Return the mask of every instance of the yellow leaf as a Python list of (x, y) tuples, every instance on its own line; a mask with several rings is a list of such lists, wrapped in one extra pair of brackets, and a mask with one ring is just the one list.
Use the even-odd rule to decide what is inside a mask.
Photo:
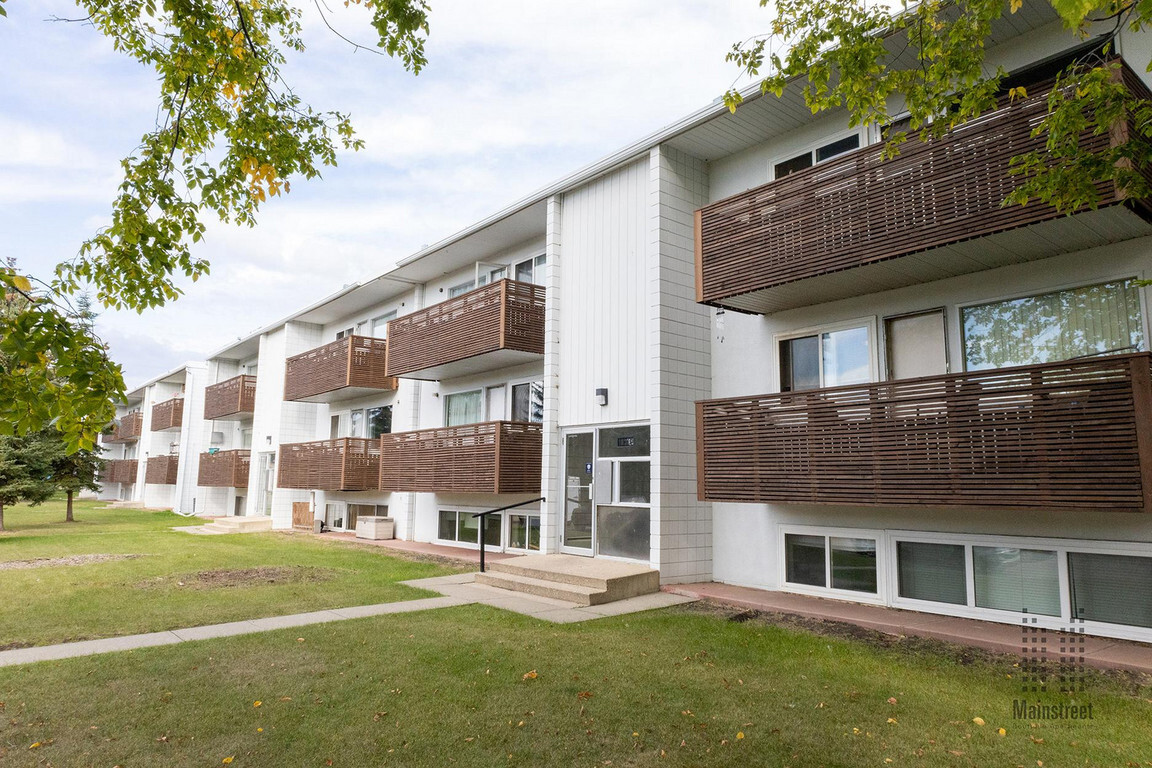
[(886, 720), (888, 724), (898, 724), (898, 721), (894, 718), (890, 717)]
[(998, 729), (998, 733), (1001, 737), (1006, 735), (1006, 729), (1002, 727)]
[(535, 679), (539, 676), (536, 670), (531, 670), (523, 675), (522, 679), (528, 680), (531, 679)]
[(262, 727), (258, 727), (257, 730), (258, 733), (262, 733), (264, 729)]
[(983, 726), (986, 724), (984, 719), (980, 717), (973, 717), (972, 722), (979, 726)]
[(222, 759), (222, 764), (230, 764), (234, 761), (234, 756), (229, 756)]
[(736, 738), (738, 740), (740, 740), (744, 738), (744, 734), (742, 731), (737, 733)]
[(1023, 0), (1010, 0), (1010, 12), (1014, 14), (1022, 7)]
[(256, 708), (260, 707), (262, 705), (262, 701), (258, 700), (257, 700), (253, 702), (253, 707)]
[(32, 744), (31, 744), (29, 748), (30, 750), (35, 749), (36, 749), (42, 746), (42, 742), (36, 742)]
[(30, 281), (27, 277), (20, 275), (13, 275), (12, 279), (14, 287), (21, 291), (27, 292), (32, 290), (32, 286)]

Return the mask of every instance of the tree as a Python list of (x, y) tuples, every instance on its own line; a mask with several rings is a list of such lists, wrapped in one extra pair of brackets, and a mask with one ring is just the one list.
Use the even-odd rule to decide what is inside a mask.
[[(122, 163), (123, 176), (108, 225), (81, 246), (76, 256), (57, 265), (54, 275), (37, 278), (0, 268), (0, 291), (22, 295), (21, 311), (0, 314), (0, 352), (8, 361), (0, 370), (0, 433), (26, 434), (54, 422), (67, 438), (69, 449), (92, 448), (100, 431), (111, 419), (110, 403), (124, 398), (123, 376), (93, 333), (75, 320), (71, 298), (90, 287), (102, 306), (143, 310), (163, 305), (181, 294), (174, 281), (179, 274), (197, 281), (211, 266), (191, 248), (203, 238), (207, 216), (251, 226), (267, 198), (290, 192), (291, 177), (315, 178), (323, 167), (335, 165), (337, 148), (356, 150), (362, 146), (346, 113), (315, 110), (297, 94), (279, 71), (288, 51), (304, 51), (300, 6), (296, 0), (77, 0), (86, 17), (61, 21), (81, 22), (110, 39), (117, 50), (156, 71), (159, 86), (157, 120)], [(429, 29), (425, 0), (346, 0), (345, 4), (369, 9), (377, 47), (352, 46), (396, 58), (416, 74), (425, 64), (424, 41)], [(328, 23), (323, 4), (314, 5)]]
[(57, 490), (52, 478), (52, 462), (54, 447), (64, 448), (61, 437), (52, 427), (35, 434), (23, 436), (0, 435), (0, 532), (4, 531), (4, 508), (21, 502), (37, 505), (49, 499)]
[(104, 449), (98, 445), (92, 450), (81, 449), (70, 453), (66, 450), (59, 432), (48, 435), (57, 442), (57, 449), (54, 453), (50, 468), (52, 481), (56, 488), (65, 492), (67, 497), (66, 510), (66, 522), (74, 522), (73, 509), (74, 494), (84, 490), (99, 491), (101, 486), (96, 477), (105, 465), (99, 455)]
[[(804, 97), (814, 113), (842, 106), (848, 112), (850, 125), (892, 125), (895, 109), (907, 109), (911, 131), (924, 140), (937, 137), (995, 107), (1006, 72), (987, 67), (985, 52), (995, 21), (1022, 8), (1023, 0), (928, 0), (914, 5), (905, 0), (893, 5), (865, 1), (775, 0), (776, 14), (769, 33), (735, 45), (727, 58), (759, 80), (762, 92), (780, 94), (793, 78), (804, 77)], [(1013, 158), (1011, 170), (1021, 181), (1004, 203), (1024, 204), (1036, 198), (1067, 214), (1099, 203), (1098, 181), (1109, 181), (1132, 199), (1149, 195), (1149, 183), (1138, 170), (1152, 162), (1152, 103), (1126, 88), (1117, 75), (1119, 65), (1107, 57), (1113, 50), (1109, 41), (1102, 56), (1089, 55), (1063, 67), (1047, 100), (1047, 116), (1035, 127), (1034, 136), (1045, 136), (1045, 148)], [(1102, 31), (1145, 30), (1152, 22), (1152, 3), (1133, 0), (1037, 0), (1050, 5), (1062, 19), (1071, 43)], [(1126, 140), (1095, 151), (1085, 148), (1084, 136), (1106, 134), (1123, 121), (1133, 126)], [(909, 132), (890, 128), (885, 131), (886, 153), (895, 155)], [(741, 102), (740, 93), (729, 91), (724, 100), (733, 111)], [(1007, 94), (1008, 99), (1027, 98), (1026, 87), (1014, 87)]]

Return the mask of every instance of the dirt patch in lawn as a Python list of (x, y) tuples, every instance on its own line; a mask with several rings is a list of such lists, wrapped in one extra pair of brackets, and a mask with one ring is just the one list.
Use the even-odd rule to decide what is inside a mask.
[(326, 581), (335, 577), (337, 573), (335, 569), (305, 566), (271, 566), (241, 569), (221, 569), (201, 571), (194, 573), (175, 576), (160, 576), (135, 584), (137, 588), (149, 589), (162, 588), (213, 589), (297, 583), (313, 583)]
[(54, 558), (38, 558), (0, 562), (0, 570), (19, 570), (46, 567), (69, 566), (79, 566), (112, 561), (135, 559), (143, 556), (138, 554), (88, 554)]

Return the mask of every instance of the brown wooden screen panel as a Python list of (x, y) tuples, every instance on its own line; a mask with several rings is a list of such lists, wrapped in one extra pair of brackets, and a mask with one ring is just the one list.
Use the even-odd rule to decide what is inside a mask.
[[(698, 301), (720, 305), (737, 295), (899, 257), (1063, 216), (1038, 200), (1024, 206), (1001, 207), (1001, 203), (1020, 181), (1007, 173), (1011, 157), (1044, 147), (1044, 136), (1034, 137), (1030, 133), (1046, 112), (1046, 100), (1053, 82), (1031, 87), (1027, 99), (1002, 100), (998, 108), (960, 127), (940, 139), (920, 143), (913, 136), (894, 159), (883, 159), (881, 145), (870, 146), (706, 206), (698, 212), (697, 253)], [(1098, 184), (1101, 207), (1125, 200), (1112, 184)], [(1087, 150), (1106, 147), (1111, 137), (1085, 135), (1081, 143)], [(1148, 91), (1126, 66), (1124, 80), (1133, 90)]]
[(389, 390), (396, 389), (396, 380), (385, 375), (387, 351), (387, 342), (382, 339), (359, 336), (349, 336), (287, 359), (285, 378), (285, 400), (292, 401), (335, 391), (350, 386)]
[(293, 528), (312, 529), (314, 516), (312, 511), (310, 502), (292, 502), (292, 522)]
[(138, 459), (106, 460), (102, 477), (104, 482), (127, 484), (135, 484), (138, 468)]
[(152, 415), (151, 432), (160, 431), (182, 427), (183, 397), (176, 397), (153, 406)]
[(205, 394), (204, 419), (214, 420), (253, 414), (255, 408), (256, 376), (250, 375), (240, 375), (206, 388)]
[(397, 491), (455, 493), (526, 493), (539, 491), (542, 456), (542, 430), (539, 424), (499, 421), (382, 435), (380, 439), (380, 489), (386, 492)]
[(200, 453), (198, 485), (204, 487), (220, 487), (243, 488), (248, 487), (250, 460), (250, 449), (237, 449), (239, 450), (220, 451), (213, 453)]
[(146, 460), (145, 480), (146, 484), (169, 485), (176, 485), (179, 460), (179, 456), (169, 455), (152, 457)]
[(139, 439), (142, 433), (143, 416), (141, 412), (134, 411), (113, 424), (112, 433), (102, 436), (102, 442), (107, 444), (133, 442)]
[(391, 321), (388, 326), (389, 347), (388, 375), (400, 376), (487, 353), (508, 349), (543, 355), (544, 348), (545, 289), (541, 286), (504, 279)]
[(1143, 353), (817, 390), (698, 402), (698, 492), (700, 500), (858, 505), (1152, 511), (1152, 355)]
[(337, 491), (364, 491), (377, 489), (380, 454), (379, 441), (367, 438), (340, 438), (338, 439), (281, 445), (278, 466), (278, 486), (284, 488)]

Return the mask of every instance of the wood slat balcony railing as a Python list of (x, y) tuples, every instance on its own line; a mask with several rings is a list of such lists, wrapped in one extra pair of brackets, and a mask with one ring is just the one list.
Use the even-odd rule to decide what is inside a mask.
[(179, 457), (175, 455), (164, 455), (152, 457), (147, 459), (145, 474), (145, 483), (160, 485), (176, 485), (177, 479)]
[[(1060, 253), (1035, 242), (998, 241), (992, 244), (961, 243), (1045, 221), (1049, 227), (1079, 227), (1071, 232), (1081, 248), (1147, 233), (1147, 201), (1127, 201), (1123, 193), (1110, 183), (1098, 184), (1101, 209), (1127, 202), (1140, 216), (1122, 209), (1090, 212), (1098, 223), (1089, 231), (1064, 219), (1053, 207), (1035, 200), (1024, 207), (1000, 205), (1021, 179), (1008, 173), (1011, 157), (1044, 148), (1045, 136), (1031, 136), (1045, 112), (1052, 81), (1029, 87), (1027, 99), (1002, 100), (997, 108), (937, 139), (922, 143), (913, 135), (894, 158), (883, 159), (881, 145), (870, 146), (708, 205), (696, 212), (697, 300), (703, 303), (759, 314), (907, 285)], [(1110, 135), (1083, 135), (1080, 146), (1096, 151), (1123, 137), (1127, 127), (1121, 124)], [(1122, 67), (1122, 79), (1132, 92), (1152, 96), (1131, 69)], [(934, 254), (878, 267), (874, 265), (934, 249)], [(834, 273), (865, 268), (854, 276)], [(1048, 238), (1061, 244), (1060, 232)]]
[(397, 381), (385, 374), (387, 347), (386, 340), (353, 335), (289, 358), (286, 362), (285, 385), (285, 400), (328, 403), (396, 389)]
[(388, 359), (388, 374), (392, 376), (429, 380), (437, 380), (498, 369), (539, 359), (544, 354), (545, 289), (541, 286), (504, 279), (392, 321), (388, 325), (389, 350)]
[(1152, 355), (1141, 353), (816, 390), (704, 401), (697, 404), (698, 496), (707, 501), (848, 505), (1152, 511)]
[(496, 421), (461, 426), (388, 434), (380, 437), (380, 489), (386, 491), (457, 493), (539, 493), (541, 485), (542, 447), (542, 429), (540, 424), (519, 422)]
[(184, 396), (178, 396), (154, 405), (152, 411), (151, 432), (180, 429), (182, 425)]
[(139, 461), (135, 459), (117, 459), (115, 460), (106, 460), (102, 476), (104, 482), (111, 483), (132, 484), (136, 482)]
[(380, 449), (378, 440), (366, 438), (341, 438), (328, 440), (280, 445), (277, 486), (284, 488), (333, 491), (364, 491), (377, 489), (379, 469)]
[(198, 486), (205, 487), (246, 488), (249, 484), (250, 450), (244, 449), (200, 453), (198, 476)]
[(143, 414), (139, 411), (135, 411), (122, 417), (114, 426), (112, 433), (103, 437), (102, 441), (106, 444), (134, 442), (139, 439), (142, 433)]
[(252, 417), (255, 407), (257, 376), (244, 374), (205, 388), (204, 418), (208, 420), (239, 420)]

